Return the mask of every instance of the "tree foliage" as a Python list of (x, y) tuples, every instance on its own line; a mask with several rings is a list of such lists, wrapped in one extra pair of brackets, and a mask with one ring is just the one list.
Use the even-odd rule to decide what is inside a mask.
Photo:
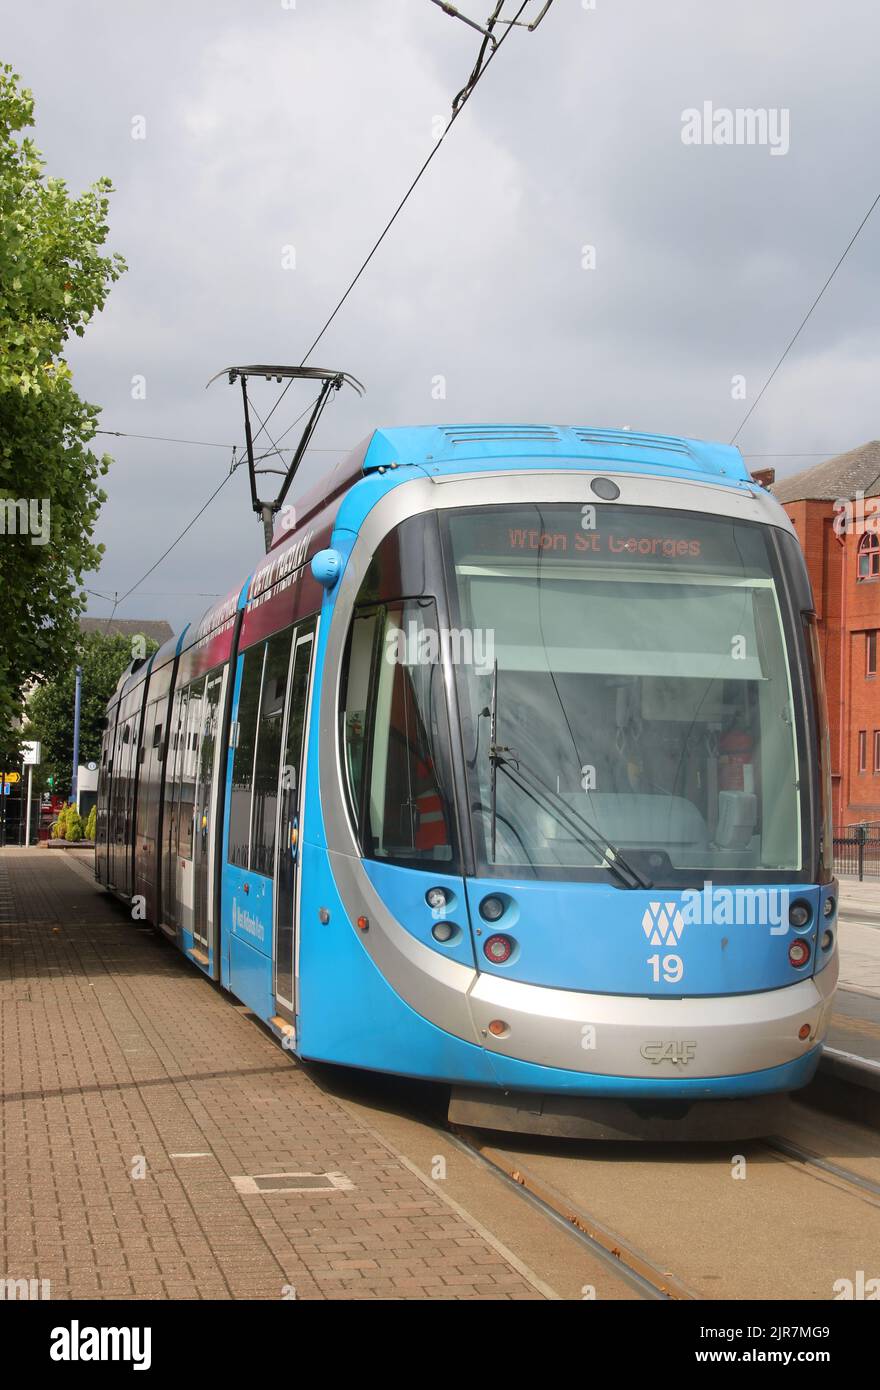
[[(110, 287), (126, 267), (120, 256), (101, 254), (108, 234), (107, 213), (111, 183), (103, 178), (77, 197), (70, 196), (64, 181), (44, 176), (43, 161), (30, 138), (20, 134), (33, 124), (33, 98), (9, 66), (0, 65), (0, 592), (3, 598), (3, 629), (0, 638), (0, 759), (8, 757), (16, 742), (15, 726), (25, 686), (70, 666), (78, 637), (77, 617), (86, 608), (81, 576), (98, 566), (103, 547), (91, 541), (104, 495), (98, 482), (110, 464), (109, 456), (98, 457), (87, 448), (97, 429), (98, 408), (81, 400), (74, 390), (63, 348), (72, 335), (81, 336), (95, 313), (103, 309)], [(43, 516), (48, 501), (48, 543), (34, 543), (33, 507)], [(22, 509), (10, 505), (16, 501), (32, 504), (29, 523), (24, 523)]]
[(55, 777), (55, 787), (63, 794), (69, 792), (71, 783), (76, 663), (83, 667), (81, 699), (80, 740), (80, 762), (99, 761), (107, 702), (115, 689), (120, 677), (135, 655), (150, 655), (159, 645), (151, 639), (141, 639), (135, 652), (130, 638), (94, 632), (80, 636), (71, 662), (54, 680), (46, 682), (35, 690), (28, 703), (25, 737), (41, 741), (42, 746), (39, 772), (43, 786), (50, 775)]

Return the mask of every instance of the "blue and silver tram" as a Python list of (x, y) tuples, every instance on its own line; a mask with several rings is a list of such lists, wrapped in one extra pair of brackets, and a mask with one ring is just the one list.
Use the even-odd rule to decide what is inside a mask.
[(836, 887), (832, 877), (824, 698), (809, 581), (797, 539), (780, 505), (750, 478), (736, 449), (679, 438), (561, 427), (471, 425), (378, 430), (318, 488), (296, 500), (296, 527), (282, 532), (246, 584), (123, 678), (109, 706), (99, 789), (97, 877), (276, 1031), (296, 1056), (450, 1083), (452, 1116), (485, 1127), (586, 1136), (747, 1136), (773, 1126), (773, 1102), (811, 1080), (827, 1029), (837, 975)]

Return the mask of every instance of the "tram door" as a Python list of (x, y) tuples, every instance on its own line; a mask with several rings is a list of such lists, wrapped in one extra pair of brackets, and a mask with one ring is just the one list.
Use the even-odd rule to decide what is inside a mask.
[(217, 764), (220, 750), (217, 735), (219, 712), (222, 707), (227, 668), (207, 675), (202, 705), (202, 722), (194, 813), (194, 898), (193, 939), (207, 951), (214, 922), (214, 833), (216, 810)]
[(276, 837), (274, 949), (274, 990), (278, 1006), (293, 1019), (295, 1012), (294, 988), (295, 972), (295, 928), (304, 763), (307, 711), (314, 632), (313, 624), (297, 629), (292, 650), (285, 737), (279, 775), (278, 822)]

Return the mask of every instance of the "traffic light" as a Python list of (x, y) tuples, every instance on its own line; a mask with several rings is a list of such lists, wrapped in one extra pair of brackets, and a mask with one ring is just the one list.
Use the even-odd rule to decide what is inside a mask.
[(48, 785), (50, 790), (54, 790), (54, 781), (55, 783), (54, 775), (50, 775), (48, 778)]

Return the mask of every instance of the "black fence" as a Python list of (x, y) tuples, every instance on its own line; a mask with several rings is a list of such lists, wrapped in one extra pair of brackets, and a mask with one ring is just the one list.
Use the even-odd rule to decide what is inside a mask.
[(836, 874), (855, 875), (860, 880), (867, 878), (880, 878), (880, 823), (863, 823), (844, 827), (837, 827), (834, 832), (834, 866)]

